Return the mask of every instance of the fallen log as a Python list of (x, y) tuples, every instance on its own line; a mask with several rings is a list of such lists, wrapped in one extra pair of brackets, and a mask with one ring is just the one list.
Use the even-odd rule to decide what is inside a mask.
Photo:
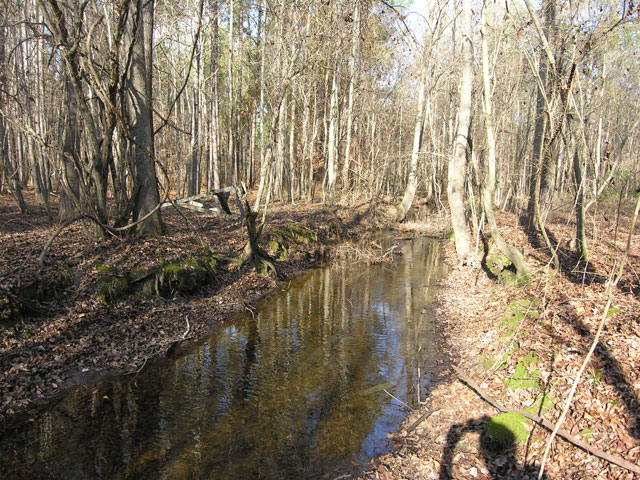
[[(202, 193), (166, 202), (161, 205), (162, 209), (173, 205), (203, 213), (211, 214), (226, 217), (224, 216), (244, 217), (244, 213), (242, 205), (239, 198), (239, 189), (235, 186), (231, 186), (223, 188), (212, 190)], [(240, 215), (232, 215), (231, 211), (228, 205), (228, 199), (231, 193), (235, 193), (236, 197), (235, 199)], [(207, 197), (211, 197), (216, 204), (216, 207), (209, 207), (200, 202), (195, 201)]]

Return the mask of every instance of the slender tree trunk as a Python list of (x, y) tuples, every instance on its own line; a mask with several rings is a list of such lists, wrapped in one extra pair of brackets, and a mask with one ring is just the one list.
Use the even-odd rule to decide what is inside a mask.
[[(532, 178), (528, 205), (529, 223), (529, 228), (535, 231), (539, 231), (541, 223), (540, 204), (552, 186), (549, 177), (553, 175), (553, 160), (550, 149), (551, 145), (547, 144), (546, 140), (549, 134), (550, 107), (555, 89), (555, 82), (551, 76), (554, 66), (549, 60), (548, 55), (541, 53), (538, 75), (538, 84), (536, 100), (536, 111), (532, 152)], [(544, 0), (542, 6), (544, 17), (543, 31), (545, 38), (553, 42), (557, 28), (556, 21), (556, 0)]]
[(200, 111), (201, 69), (201, 58), (199, 45), (193, 45), (196, 51), (195, 58), (195, 77), (192, 92), (191, 140), (190, 143), (190, 164), (189, 187), (189, 195), (194, 195), (199, 194), (201, 189), (200, 180), (201, 159), (200, 152)]
[[(18, 176), (18, 169), (13, 167), (10, 160), (9, 153), (8, 133), (6, 128), (4, 115), (0, 115), (0, 146), (3, 164), (2, 166), (4, 171), (5, 177), (8, 179), (11, 186), (12, 193), (21, 212), (22, 213), (27, 213), (27, 208), (22, 194), (22, 190)], [(2, 94), (0, 91), (0, 97)]]
[(76, 165), (80, 165), (80, 133), (78, 127), (76, 104), (73, 90), (70, 83), (67, 78), (65, 82), (67, 113), (63, 151), (61, 162), (61, 187), (59, 205), (59, 217), (60, 221), (67, 220), (75, 216), (80, 212), (81, 206), (80, 201), (79, 174)]
[(234, 0), (229, 0), (229, 22), (228, 45), (228, 104), (229, 112), (228, 141), (227, 164), (233, 173), (232, 180), (233, 185), (237, 183), (235, 164), (235, 119), (235, 111), (234, 107), (235, 103), (234, 92), (234, 77), (233, 73), (234, 53)]
[(413, 202), (417, 187), (417, 173), (419, 153), (422, 145), (425, 103), (427, 67), (427, 58), (428, 52), (424, 51), (420, 75), (420, 81), (418, 95), (417, 110), (415, 119), (413, 144), (408, 179), (402, 201), (397, 207), (396, 220), (400, 222), (404, 220)]
[(260, 77), (259, 81), (260, 85), (259, 113), (258, 111), (260, 134), (259, 132), (260, 154), (259, 184), (254, 207), (255, 212), (259, 211), (261, 201), (267, 181), (267, 170), (268, 172), (266, 157), (264, 112), (265, 108), (265, 67), (266, 45), (266, 15), (267, 5), (266, 0), (262, 0), (260, 8), (260, 26), (261, 30), (260, 43)]
[(290, 203), (294, 203), (295, 199), (295, 132), (296, 110), (296, 103), (295, 98), (292, 98), (291, 111), (290, 127), (289, 150), (289, 199)]
[(343, 184), (342, 195), (344, 199), (351, 187), (350, 171), (351, 147), (353, 123), (353, 113), (354, 95), (356, 75), (356, 68), (358, 49), (360, 37), (360, 5), (356, 4), (354, 12), (352, 30), (350, 63), (349, 80), (349, 86), (347, 106), (346, 138), (342, 180)]
[(234, 97), (236, 104), (234, 109), (235, 113), (234, 132), (235, 138), (234, 143), (235, 147), (234, 156), (234, 170), (235, 184), (238, 185), (242, 178), (246, 179), (245, 145), (241, 133), (242, 108), (241, 103), (243, 96), (243, 71), (244, 49), (244, 30), (243, 26), (244, 20), (244, 3), (239, 1), (238, 8), (238, 26), (236, 35), (238, 46), (238, 53), (236, 56), (236, 62), (237, 88)]
[(481, 28), (482, 58), (483, 88), (483, 109), (485, 116), (485, 123), (487, 142), (487, 174), (482, 191), (482, 199), (483, 207), (492, 238), (500, 251), (515, 265), (518, 277), (525, 279), (530, 275), (530, 269), (519, 251), (507, 243), (499, 232), (494, 214), (494, 200), (496, 180), (496, 160), (495, 131), (493, 122), (492, 103), (492, 89), (489, 70), (489, 56), (487, 40), (487, 29), (488, 23), (487, 4), (485, 0), (482, 13)]
[(462, 0), (463, 9), (461, 26), (462, 58), (462, 68), (459, 89), (460, 100), (458, 115), (458, 122), (454, 141), (453, 154), (450, 158), (449, 164), (447, 193), (451, 214), (452, 227), (454, 232), (457, 257), (463, 263), (467, 263), (470, 259), (470, 253), (471, 236), (466, 221), (464, 200), (468, 139), (472, 102), (473, 61), (472, 40), (472, 11), (471, 0)]
[(329, 123), (327, 149), (327, 163), (326, 161), (327, 176), (325, 200), (329, 205), (333, 205), (335, 202), (336, 172), (337, 168), (339, 151), (338, 146), (338, 130), (339, 120), (338, 103), (337, 64), (332, 77), (331, 95), (329, 113)]
[(588, 261), (588, 249), (585, 228), (585, 209), (584, 194), (586, 186), (584, 181), (582, 167), (577, 146), (573, 156), (573, 169), (575, 180), (576, 196), (575, 203), (576, 225), (576, 251), (585, 262)]
[(218, 0), (210, 0), (210, 41), (211, 45), (210, 58), (210, 127), (209, 150), (209, 171), (210, 175), (208, 179), (207, 187), (210, 191), (212, 182), (213, 189), (219, 189), (221, 185), (220, 178), (219, 151), (220, 139), (219, 125), (218, 70), (219, 66), (218, 59), (219, 44), (218, 23), (219, 9), (218, 4)]

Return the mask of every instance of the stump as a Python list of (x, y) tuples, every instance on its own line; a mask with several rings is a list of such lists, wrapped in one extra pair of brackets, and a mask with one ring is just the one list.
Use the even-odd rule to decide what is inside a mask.
[(243, 254), (239, 261), (240, 265), (243, 266), (250, 263), (258, 273), (267, 275), (279, 281), (280, 276), (271, 258), (265, 252), (260, 249), (258, 243), (262, 230), (262, 226), (257, 230), (256, 223), (257, 213), (252, 212), (248, 201), (245, 196), (242, 200), (244, 211), (244, 222), (247, 228), (248, 237), (248, 241), (245, 246)]

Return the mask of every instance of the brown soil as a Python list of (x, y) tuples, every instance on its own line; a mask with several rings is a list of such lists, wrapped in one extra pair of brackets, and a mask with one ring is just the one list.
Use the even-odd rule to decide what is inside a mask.
[[(523, 289), (498, 285), (482, 270), (456, 266), (453, 241), (446, 244), (445, 255), (452, 268), (439, 293), (437, 317), (451, 360), (491, 397), (508, 408), (530, 408), (543, 392), (553, 401), (553, 407), (540, 413), (553, 424), (559, 417), (574, 378), (591, 343), (606, 302), (605, 285), (609, 272), (625, 246), (632, 211), (629, 204), (616, 225), (614, 215), (594, 214), (589, 240), (591, 260), (587, 266), (577, 262), (568, 245), (574, 225), (568, 213), (559, 213), (548, 222), (549, 231), (558, 242), (564, 272), (557, 274), (551, 270), (548, 253), (538, 239), (525, 237), (518, 218), (509, 214), (499, 214), (498, 219), (503, 236), (525, 252), (527, 261), (536, 269), (533, 278)], [(421, 409), (409, 414), (398, 433), (393, 437), (396, 447), (392, 453), (374, 459), (364, 478), (371, 479), (535, 479), (549, 433), (541, 427), (526, 426), (530, 433), (525, 442), (516, 445), (486, 448), (483, 441), (488, 417), (501, 413), (483, 400), (451, 372), (449, 379), (434, 389)], [(640, 289), (640, 245), (637, 225), (625, 274), (614, 292), (613, 313), (608, 320), (598, 347), (580, 382), (563, 428), (593, 446), (640, 465), (640, 432), (638, 399), (640, 394)], [(623, 479), (640, 478), (628, 471), (599, 459), (556, 436), (545, 471), (545, 479)], [(538, 315), (526, 315), (514, 336), (507, 335), (502, 319), (509, 305), (524, 300), (533, 300)], [(511, 389), (507, 381), (515, 377), (517, 364), (533, 352), (538, 362), (526, 372), (540, 387)], [(511, 344), (512, 349), (505, 363), (491, 370), (489, 360), (500, 358)], [(408, 432), (418, 419), (422, 419), (412, 432)]]
[[(42, 208), (34, 206), (33, 195), (26, 195), (31, 212), (21, 215), (8, 195), (0, 196), (0, 307), (19, 304), (23, 312), (2, 323), (0, 331), (0, 420), (39, 404), (43, 404), (73, 385), (116, 373), (134, 373), (184, 340), (202, 337), (234, 313), (244, 309), (323, 259), (327, 259), (331, 247), (359, 236), (366, 230), (378, 227), (379, 216), (368, 204), (342, 209), (331, 209), (316, 205), (270, 206), (261, 244), (272, 256), (282, 279), (278, 281), (255, 272), (251, 266), (240, 267), (229, 259), (240, 257), (247, 240), (246, 229), (239, 220), (225, 219), (183, 210), (180, 214), (170, 208), (163, 213), (170, 235), (157, 238), (115, 238), (96, 244), (90, 233), (93, 225), (77, 222), (69, 226), (55, 239), (40, 272), (36, 267), (36, 260), (57, 224), (48, 220)], [(209, 247), (219, 259), (213, 282), (201, 285), (194, 293), (161, 298), (131, 293), (104, 306), (98, 298), (98, 265), (114, 266), (120, 271), (147, 269), (172, 259), (208, 254)], [(286, 258), (266, 247), (276, 228), (285, 228), (292, 225), (306, 227), (316, 236), (316, 240), (293, 242)], [(23, 301), (17, 293), (23, 291), (36, 292), (30, 301)]]

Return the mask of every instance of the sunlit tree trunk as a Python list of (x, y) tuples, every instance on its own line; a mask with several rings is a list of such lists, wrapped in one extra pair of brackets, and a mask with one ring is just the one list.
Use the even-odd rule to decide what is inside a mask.
[(351, 148), (354, 111), (354, 103), (355, 87), (357, 71), (357, 61), (360, 33), (360, 5), (356, 4), (354, 11), (352, 28), (351, 49), (349, 75), (349, 85), (346, 116), (347, 116), (346, 123), (345, 153), (344, 154), (342, 179), (343, 185), (343, 199), (347, 194), (351, 187), (350, 170)]
[(400, 222), (404, 220), (413, 202), (417, 187), (417, 174), (419, 154), (422, 143), (425, 105), (427, 56), (428, 52), (423, 52), (421, 71), (419, 81), (418, 100), (414, 128), (413, 144), (408, 179), (403, 198), (401, 202), (397, 207), (396, 220)]
[(80, 163), (80, 137), (74, 93), (69, 81), (65, 80), (67, 115), (65, 129), (65, 135), (61, 165), (61, 185), (59, 205), (59, 217), (62, 222), (75, 216), (81, 211), (80, 202), (79, 174), (76, 166)]
[(487, 4), (485, 0), (482, 13), (481, 26), (483, 97), (483, 106), (487, 144), (486, 168), (487, 172), (482, 191), (482, 201), (483, 207), (492, 238), (499, 250), (515, 265), (518, 277), (525, 278), (530, 274), (530, 270), (521, 253), (505, 241), (498, 229), (494, 213), (494, 201), (496, 181), (496, 148), (492, 101), (492, 88), (489, 70), (489, 57), (487, 37), (488, 19)]
[(468, 135), (470, 122), (472, 102), (473, 61), (472, 38), (473, 33), (472, 26), (472, 11), (471, 0), (463, 0), (462, 5), (461, 37), (462, 51), (461, 77), (459, 87), (460, 101), (458, 111), (458, 120), (453, 148), (453, 154), (450, 158), (448, 172), (448, 183), (447, 190), (450, 209), (452, 226), (455, 238), (456, 251), (459, 261), (464, 263), (469, 262), (471, 237), (466, 221), (464, 199), (468, 141)]
[(234, 82), (233, 66), (234, 62), (234, 0), (229, 0), (229, 7), (228, 56), (228, 98), (229, 120), (227, 132), (228, 136), (227, 166), (232, 170), (232, 183), (236, 184), (238, 179), (236, 178), (235, 151), (236, 147), (235, 142), (235, 111)]
[[(541, 225), (540, 210), (541, 203), (551, 187), (550, 177), (553, 176), (553, 159), (551, 155), (550, 147), (545, 140), (549, 134), (550, 107), (552, 100), (555, 81), (552, 76), (553, 66), (550, 62), (548, 56), (542, 52), (540, 60), (538, 74), (534, 134), (532, 152), (532, 175), (530, 183), (530, 192), (527, 210), (529, 215), (529, 228), (538, 231)], [(556, 19), (557, 15), (556, 8), (556, 0), (543, 0), (542, 7), (544, 18), (543, 31), (546, 39), (553, 41), (557, 30)]]
[(339, 123), (338, 100), (338, 88), (337, 77), (338, 73), (336, 68), (333, 73), (331, 85), (329, 116), (328, 138), (327, 143), (327, 159), (326, 164), (327, 176), (325, 196), (325, 202), (332, 206), (335, 202), (336, 173), (338, 161), (338, 129)]
[(254, 206), (255, 212), (259, 211), (261, 201), (267, 181), (267, 175), (268, 167), (266, 154), (265, 137), (265, 118), (264, 114), (265, 106), (265, 67), (266, 45), (266, 15), (267, 5), (266, 0), (262, 0), (260, 11), (260, 23), (261, 27), (260, 46), (260, 75), (259, 84), (260, 96), (258, 117), (259, 115), (259, 127), (260, 131), (259, 138), (260, 148), (259, 146), (260, 154), (259, 185)]
[(575, 181), (576, 194), (575, 201), (576, 225), (576, 250), (584, 262), (588, 261), (588, 249), (585, 228), (585, 206), (584, 195), (586, 186), (583, 175), (583, 171), (577, 146), (573, 156), (573, 169)]
[(296, 103), (295, 98), (292, 98), (291, 107), (290, 129), (289, 144), (289, 199), (290, 203), (294, 203), (295, 199), (295, 132), (296, 110)]

